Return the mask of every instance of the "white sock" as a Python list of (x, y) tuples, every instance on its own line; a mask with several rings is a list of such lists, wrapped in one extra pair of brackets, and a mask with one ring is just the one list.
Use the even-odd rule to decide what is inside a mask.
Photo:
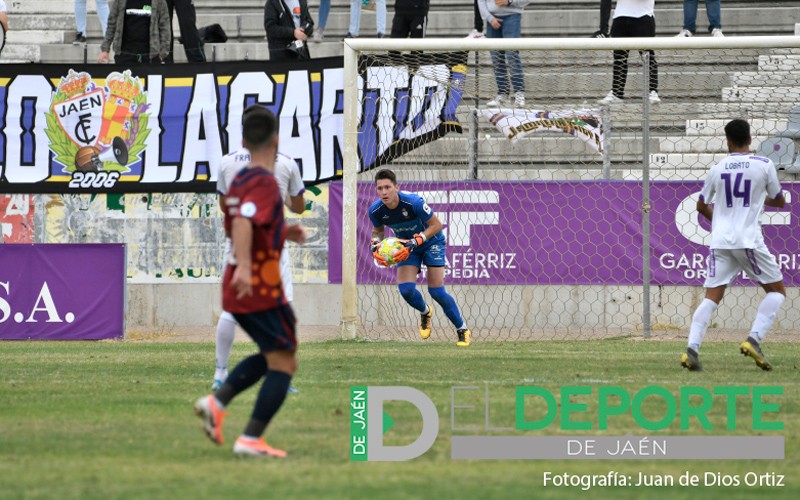
[(227, 367), (235, 335), (236, 322), (233, 316), (227, 312), (223, 312), (220, 317), (217, 325), (216, 338), (216, 368), (214, 378), (220, 380), (224, 381), (228, 374)]
[(775, 292), (770, 292), (764, 297), (759, 306), (756, 317), (750, 332), (750, 336), (761, 343), (766, 336), (776, 317), (778, 311), (785, 299), (785, 295)]
[(716, 309), (718, 304), (706, 297), (696, 310), (693, 316), (688, 341), (688, 346), (698, 352), (708, 328), (712, 316)]

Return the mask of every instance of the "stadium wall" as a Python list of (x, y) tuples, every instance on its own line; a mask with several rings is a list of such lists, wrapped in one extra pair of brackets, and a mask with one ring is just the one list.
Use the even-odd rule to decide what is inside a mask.
[[(502, 304), (483, 304), (493, 310), (492, 314), (467, 318), (472, 328), (596, 330), (612, 331), (621, 329), (629, 332), (641, 330), (642, 301), (640, 287), (575, 285), (571, 286), (516, 286), (507, 291)], [(192, 283), (188, 284), (128, 284), (127, 328), (214, 326), (221, 311), (220, 283)], [(703, 297), (703, 287), (659, 287), (654, 295), (654, 303), (651, 308), (653, 333), (683, 333), (689, 325), (692, 313)], [(301, 323), (306, 325), (337, 326), (341, 317), (341, 284), (301, 283), (295, 285), (295, 298), (293, 306)], [(747, 328), (752, 321), (752, 309), (739, 305), (757, 303), (764, 293), (757, 287), (732, 287), (715, 318), (713, 328), (729, 330)], [(479, 308), (483, 300), (479, 286), (452, 287), (453, 294), (464, 304)], [(800, 310), (788, 308), (782, 310), (775, 327), (776, 331), (791, 329), (800, 322)], [(397, 304), (384, 302), (367, 321), (380, 323), (385, 313)], [(410, 309), (405, 324), (391, 325), (413, 328), (419, 319)], [(787, 300), (791, 302), (800, 299), (800, 290), (789, 287)], [(362, 293), (373, 294), (372, 287), (366, 287)], [(393, 297), (393, 294), (374, 294), (380, 297)]]
[[(198, 203), (197, 194), (154, 195), (149, 209), (138, 209), (142, 196), (74, 195), (0, 195), (0, 220), (5, 242), (87, 243), (124, 241), (128, 246), (128, 296), (126, 323), (129, 328), (213, 327), (220, 313), (220, 262), (224, 242), (220, 219), (212, 195)], [(463, 285), (449, 287), (468, 311), (491, 310), (491, 314), (471, 315), (469, 324), (476, 328), (574, 329), (637, 330), (641, 328), (642, 307), (641, 286), (533, 285), (506, 286), (500, 303), (487, 303), (480, 286)], [(335, 326), (341, 321), (341, 285), (327, 283), (328, 206), (327, 186), (306, 195), (312, 205), (300, 221), (311, 229), (311, 240), (306, 248), (292, 248), (295, 282), (295, 308), (303, 324), (310, 325)], [(687, 329), (693, 310), (702, 298), (702, 287), (655, 287), (651, 309), (654, 333)], [(724, 329), (746, 328), (751, 320), (751, 309), (740, 305), (756, 303), (761, 294), (759, 287), (733, 287), (715, 319), (715, 326)], [(363, 321), (378, 325), (385, 321), (395, 326), (415, 326), (417, 318), (410, 309), (404, 318), (390, 317), (398, 299), (393, 285), (363, 285), (358, 292), (380, 302)], [(800, 323), (800, 310), (785, 308), (775, 329), (782, 330)], [(797, 300), (800, 289), (788, 288), (789, 301)]]

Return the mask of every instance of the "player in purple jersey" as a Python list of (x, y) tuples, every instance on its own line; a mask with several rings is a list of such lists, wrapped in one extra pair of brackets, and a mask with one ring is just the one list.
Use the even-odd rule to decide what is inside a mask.
[(768, 159), (750, 155), (751, 134), (749, 123), (737, 118), (726, 125), (725, 130), (730, 155), (710, 169), (697, 205), (697, 211), (712, 222), (710, 252), (705, 283), (706, 296), (693, 315), (686, 353), (682, 354), (681, 365), (691, 371), (703, 371), (698, 352), (712, 316), (722, 299), (727, 286), (736, 275), (745, 272), (767, 292), (759, 307), (748, 338), (740, 344), (740, 353), (754, 359), (758, 367), (771, 371), (772, 365), (761, 351), (761, 344), (774, 321), (786, 295), (782, 274), (775, 258), (765, 244), (760, 223), (763, 206), (784, 207), (785, 201), (773, 162)]

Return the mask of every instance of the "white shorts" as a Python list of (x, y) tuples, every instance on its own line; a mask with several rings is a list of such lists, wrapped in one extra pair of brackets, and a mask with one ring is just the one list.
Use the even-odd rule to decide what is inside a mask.
[[(288, 250), (284, 245), (279, 261), (281, 278), (285, 296), (288, 302), (293, 302), (293, 284), (290, 258)], [(232, 242), (230, 238), (226, 238), (223, 260), (223, 273), (228, 264), (232, 264)]]
[(774, 283), (783, 280), (783, 276), (775, 258), (765, 245), (754, 249), (711, 249), (707, 269), (708, 273), (704, 284), (704, 288), (713, 288), (729, 284), (737, 275), (743, 271), (752, 279), (762, 284)]

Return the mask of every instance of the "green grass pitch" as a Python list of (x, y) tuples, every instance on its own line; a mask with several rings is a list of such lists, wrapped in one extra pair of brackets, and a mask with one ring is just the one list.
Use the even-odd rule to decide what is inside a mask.
[[(287, 460), (235, 459), (230, 449), (249, 415), (255, 395), (253, 388), (232, 403), (225, 427), (226, 445), (217, 448), (204, 436), (191, 410), (194, 400), (209, 390), (215, 352), (211, 343), (75, 342), (1, 342), (0, 354), (0, 498), (118, 499), (247, 498), (513, 499), (590, 497), (595, 498), (800, 498), (800, 370), (800, 343), (765, 343), (765, 352), (775, 364), (775, 371), (765, 373), (738, 353), (737, 343), (708, 341), (702, 348), (705, 373), (689, 373), (678, 366), (684, 343), (620, 339), (566, 342), (476, 342), (466, 350), (449, 343), (392, 343), (336, 342), (309, 343), (301, 345), (299, 371), (293, 382), (301, 394), (290, 396), (265, 434), (269, 443), (290, 452)], [(716, 396), (709, 418), (718, 429), (680, 431), (677, 421), (668, 429), (650, 433), (636, 426), (630, 414), (612, 418), (609, 431), (562, 431), (557, 423), (538, 432), (475, 431), (471, 434), (578, 435), (780, 435), (785, 437), (785, 460), (666, 460), (451, 461), (450, 455), (451, 419), (451, 386), (478, 386), (483, 389), (460, 396), (459, 404), (475, 404), (478, 411), (457, 413), (459, 426), (483, 426), (484, 384), (489, 384), (491, 426), (514, 426), (514, 387), (533, 384), (553, 391), (572, 385), (619, 386), (634, 392), (648, 385), (662, 385), (677, 395), (681, 386), (778, 385), (784, 389), (776, 419), (784, 422), (784, 431), (756, 432), (751, 430), (750, 397), (737, 398), (737, 431), (725, 431), (726, 407)], [(405, 462), (353, 462), (349, 460), (350, 386), (415, 386), (435, 402), (440, 418), (439, 436), (432, 448), (419, 458)], [(544, 486), (542, 473), (603, 474), (613, 470), (625, 474), (670, 474), (677, 479), (674, 487), (595, 487), (584, 493), (580, 487)], [(701, 475), (706, 472), (743, 476), (748, 472), (783, 474), (784, 487), (678, 487), (677, 478), (686, 471)], [(407, 444), (415, 439), (421, 427), (418, 410), (406, 403), (393, 402), (384, 407), (396, 423), (385, 435), (386, 444)], [(235, 344), (233, 363), (254, 351), (252, 344)], [(596, 407), (587, 396), (589, 415), (581, 417), (596, 421)], [(655, 404), (648, 411), (657, 416), (664, 409)]]

